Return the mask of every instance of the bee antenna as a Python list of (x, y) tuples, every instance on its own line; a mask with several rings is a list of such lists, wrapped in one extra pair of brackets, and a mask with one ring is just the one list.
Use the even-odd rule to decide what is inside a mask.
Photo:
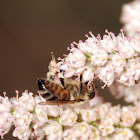
[(65, 89), (65, 87), (64, 78), (60, 78), (60, 81), (64, 89)]

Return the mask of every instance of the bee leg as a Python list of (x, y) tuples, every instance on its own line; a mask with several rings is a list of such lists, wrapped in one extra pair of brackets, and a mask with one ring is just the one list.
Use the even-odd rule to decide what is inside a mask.
[[(81, 92), (83, 88), (83, 74), (85, 70), (86, 72), (86, 68), (80, 75), (80, 92)], [(88, 82), (85, 82), (84, 84), (87, 86)]]
[(58, 76), (60, 80), (62, 86), (65, 90), (65, 82), (63, 74), (63, 71), (61, 69), (60, 72), (59, 71)]
[(89, 82), (88, 81), (84, 83), (86, 86), (87, 86)]
[(81, 73), (80, 76), (80, 93), (82, 91), (83, 87), (82, 78), (83, 80), (83, 73)]
[(91, 99), (95, 96), (95, 91), (91, 91), (93, 92), (90, 92), (89, 96), (88, 94), (90, 100)]
[(60, 78), (60, 81), (63, 88), (65, 89), (64, 78)]
[(95, 89), (96, 88), (94, 84), (94, 79), (91, 83), (89, 89), (90, 87), (90, 92), (88, 96), (89, 96), (90, 99), (92, 99), (95, 95), (96, 92)]

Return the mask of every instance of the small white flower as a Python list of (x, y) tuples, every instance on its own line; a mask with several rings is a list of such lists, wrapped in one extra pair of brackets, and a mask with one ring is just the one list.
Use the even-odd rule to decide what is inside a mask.
[(5, 97), (0, 96), (0, 135), (2, 139), (4, 135), (8, 133), (14, 121), (14, 116), (12, 115), (14, 110), (13, 111), (13, 107), (9, 100), (9, 98), (5, 96)]
[(101, 139), (100, 132), (97, 128), (91, 125), (90, 124), (91, 131), (90, 138), (88, 139), (93, 140), (93, 139), (96, 140), (100, 140)]
[(113, 140), (129, 140), (134, 136), (134, 132), (128, 128), (116, 128), (115, 131), (115, 133), (112, 137)]
[(74, 130), (73, 134), (74, 134), (77, 139), (84, 140), (89, 138), (91, 134), (91, 129), (88, 123), (84, 122), (80, 122), (82, 123), (75, 124), (73, 128)]
[(118, 83), (119, 82), (127, 86), (134, 86), (135, 84), (134, 76), (134, 72), (126, 71), (125, 71), (120, 75), (120, 79), (118, 79)]
[(64, 71), (65, 71), (64, 76), (66, 78), (72, 77), (74, 75), (75, 71), (76, 70), (72, 68), (74, 67), (70, 66), (72, 65), (68, 63), (70, 62), (66, 62), (60, 66), (60, 69)]
[(30, 93), (26, 92), (23, 92), (21, 97), (20, 97), (18, 101), (19, 101), (20, 106), (24, 108), (29, 111), (33, 111), (35, 106), (35, 101), (33, 97), (33, 93), (29, 92)]
[(0, 96), (0, 113), (6, 112), (10, 112), (13, 107), (11, 103), (12, 102), (10, 102), (8, 97), (4, 97)]
[(128, 107), (123, 107), (122, 110), (121, 116), (121, 120), (122, 120), (120, 124), (123, 126), (128, 127), (132, 126), (135, 122), (136, 120), (136, 108)]
[(44, 126), (42, 128), (44, 132), (47, 136), (48, 139), (53, 138), (54, 139), (61, 140), (62, 138), (62, 127), (58, 122), (54, 121), (50, 121), (50, 123), (46, 124), (44, 124)]
[(78, 117), (77, 116), (70, 108), (67, 108), (67, 109), (61, 112), (59, 120), (59, 123), (63, 125), (71, 126), (75, 124)]
[[(99, 41), (90, 31), (89, 33), (91, 36), (92, 37), (86, 36), (87, 37), (87, 41), (86, 39), (85, 42), (88, 48), (85, 49), (88, 49), (89, 53), (91, 53), (96, 49), (99, 47)], [(81, 48), (80, 47), (80, 49), (81, 49)]]
[(139, 85), (134, 85), (136, 86), (125, 87), (125, 85), (123, 90), (124, 92), (125, 101), (129, 103), (131, 102), (135, 103), (140, 100), (140, 93), (139, 95), (140, 91)]
[(15, 117), (15, 121), (14, 122), (15, 126), (21, 126), (25, 125), (29, 126), (32, 120), (33, 116), (32, 114), (23, 108), (19, 108), (15, 110), (13, 114)]
[(136, 1), (133, 1), (127, 4), (124, 4), (122, 10), (121, 21), (124, 25), (124, 29), (128, 35), (132, 35), (138, 31), (140, 31), (140, 1), (138, 0), (134, 0)]
[(138, 80), (140, 77), (140, 67), (139, 58), (135, 59), (133, 59), (129, 60), (126, 67), (126, 71), (122, 72), (122, 73), (119, 80), (118, 81), (126, 85), (130, 86), (134, 86), (135, 84), (135, 80)]
[(93, 47), (92, 46), (88, 46), (90, 45), (85, 42), (80, 41), (77, 47), (83, 52), (89, 54), (93, 52)]
[(130, 42), (131, 46), (133, 47), (136, 52), (140, 53), (140, 32), (139, 32), (137, 33), (136, 33), (131, 37)]
[(114, 69), (112, 65), (109, 64), (105, 67), (100, 68), (96, 71), (98, 71), (98, 76), (105, 84), (106, 85), (110, 86), (113, 82), (114, 80)]
[[(39, 129), (34, 130), (30, 137), (36, 138), (38, 140), (42, 140), (43, 139), (45, 135), (42, 129), (41, 128), (37, 128)], [(32, 135), (33, 133), (33, 137)]]
[(50, 116), (57, 117), (59, 115), (63, 108), (61, 107), (63, 106), (52, 105), (54, 106), (48, 105), (46, 105), (42, 107), (46, 108), (47, 114)]
[(83, 75), (83, 82), (89, 81), (90, 83), (94, 78), (94, 72), (93, 68), (89, 67), (88, 67), (84, 70)]
[(8, 133), (11, 127), (14, 120), (14, 116), (10, 113), (6, 112), (2, 113), (0, 115), (0, 135), (2, 139), (4, 135)]
[(66, 129), (63, 133), (63, 140), (77, 140), (76, 136), (74, 136), (72, 127), (71, 129)]
[(114, 132), (114, 128), (113, 123), (114, 123), (112, 119), (110, 118), (106, 118), (108, 119), (102, 120), (102, 121), (98, 128), (99, 128), (99, 129), (101, 132), (102, 136), (106, 136), (113, 133)]
[(102, 119), (104, 119), (109, 112), (110, 110), (111, 104), (109, 103), (104, 103), (106, 104), (101, 104), (97, 109), (98, 115), (99, 113), (99, 118)]
[(136, 56), (136, 54), (132, 46), (131, 45), (129, 40), (128, 39), (124, 39), (120, 36), (118, 36), (118, 50), (121, 55), (125, 58), (133, 58), (131, 57)]
[(109, 118), (111, 118), (113, 120), (113, 124), (118, 124), (120, 121), (121, 114), (121, 110), (120, 105), (112, 107), (111, 107), (108, 114), (107, 113), (106, 119)]
[(96, 66), (102, 66), (106, 63), (108, 58), (108, 54), (106, 53), (107, 52), (101, 49), (97, 49), (95, 50), (94, 50), (91, 56), (91, 61), (94, 66), (98, 65)]
[(115, 35), (111, 32), (109, 33), (107, 30), (108, 35), (104, 35), (102, 40), (100, 40), (101, 48), (103, 48), (106, 52), (111, 53), (115, 51), (116, 50), (117, 42)]
[(80, 67), (84, 66), (86, 58), (86, 57), (83, 52), (82, 53), (79, 49), (75, 48), (72, 48), (71, 51), (71, 53), (67, 56), (69, 61), (72, 66), (72, 67), (76, 68), (80, 68)]
[(84, 109), (90, 108), (90, 105), (88, 101), (86, 102), (85, 102), (81, 103), (83, 102), (71, 105), (71, 109), (77, 114), (79, 115), (81, 111), (81, 109), (85, 108)]
[(37, 94), (34, 98), (36, 107), (38, 104), (39, 103), (44, 101), (46, 100), (40, 97), (42, 96), (37, 96)]
[(87, 122), (94, 121), (96, 120), (97, 114), (93, 109), (81, 109), (81, 114), (82, 120)]
[(18, 98), (18, 94), (16, 98), (14, 97), (10, 99), (11, 102), (14, 108), (14, 109), (23, 108), (27, 110), (28, 111), (32, 111), (30, 112), (34, 111), (34, 110), (36, 103), (33, 96), (33, 93), (29, 92), (28, 94), (28, 91), (24, 91), (26, 92), (23, 92), (21, 97)]
[(47, 112), (44, 108), (45, 107), (39, 106), (38, 105), (35, 109), (36, 116), (40, 122), (40, 123), (44, 123), (48, 121)]
[(120, 74), (120, 71), (121, 73), (124, 69), (126, 65), (126, 60), (118, 53), (114, 53), (116, 54), (111, 54), (109, 58), (110, 58), (112, 65), (113, 66), (116, 73)]
[(14, 137), (18, 137), (18, 139), (24, 140), (28, 140), (30, 136), (31, 132), (30, 128), (28, 127), (30, 126), (23, 125), (21, 126), (16, 127), (14, 131), (13, 130), (13, 135)]

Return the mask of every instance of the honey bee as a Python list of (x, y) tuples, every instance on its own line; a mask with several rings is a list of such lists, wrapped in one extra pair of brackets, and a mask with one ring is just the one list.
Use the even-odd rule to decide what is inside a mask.
[(41, 102), (38, 104), (43, 105), (55, 105), (68, 104), (72, 104), (80, 102), (87, 101), (88, 99), (92, 99), (95, 95), (95, 87), (93, 82), (88, 86), (87, 87), (88, 82), (83, 83), (82, 80), (83, 74), (80, 75), (80, 81), (78, 81), (71, 79), (65, 79), (62, 77), (58, 78), (60, 79), (60, 83), (57, 83), (52, 80), (54, 76), (56, 71), (54, 68), (54, 65), (51, 69), (52, 62), (53, 62), (55, 62), (55, 59), (53, 55), (52, 56), (52, 61), (50, 65), (49, 66), (49, 71), (47, 74), (47, 78), (41, 78), (37, 80), (38, 91), (39, 95), (43, 97), (46, 101), (45, 102)]

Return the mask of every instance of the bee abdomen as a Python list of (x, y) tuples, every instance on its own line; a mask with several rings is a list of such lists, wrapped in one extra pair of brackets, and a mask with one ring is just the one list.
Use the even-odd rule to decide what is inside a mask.
[(59, 93), (61, 93), (60, 96), (60, 100), (64, 100), (68, 101), (70, 98), (70, 94), (68, 90), (63, 90)]
[(39, 79), (38, 82), (38, 86), (39, 92), (42, 96), (43, 97), (47, 99), (52, 99), (50, 98), (61, 100), (66, 100), (66, 101), (70, 99), (70, 94), (68, 89), (64, 89), (62, 86), (49, 80), (45, 79)]

